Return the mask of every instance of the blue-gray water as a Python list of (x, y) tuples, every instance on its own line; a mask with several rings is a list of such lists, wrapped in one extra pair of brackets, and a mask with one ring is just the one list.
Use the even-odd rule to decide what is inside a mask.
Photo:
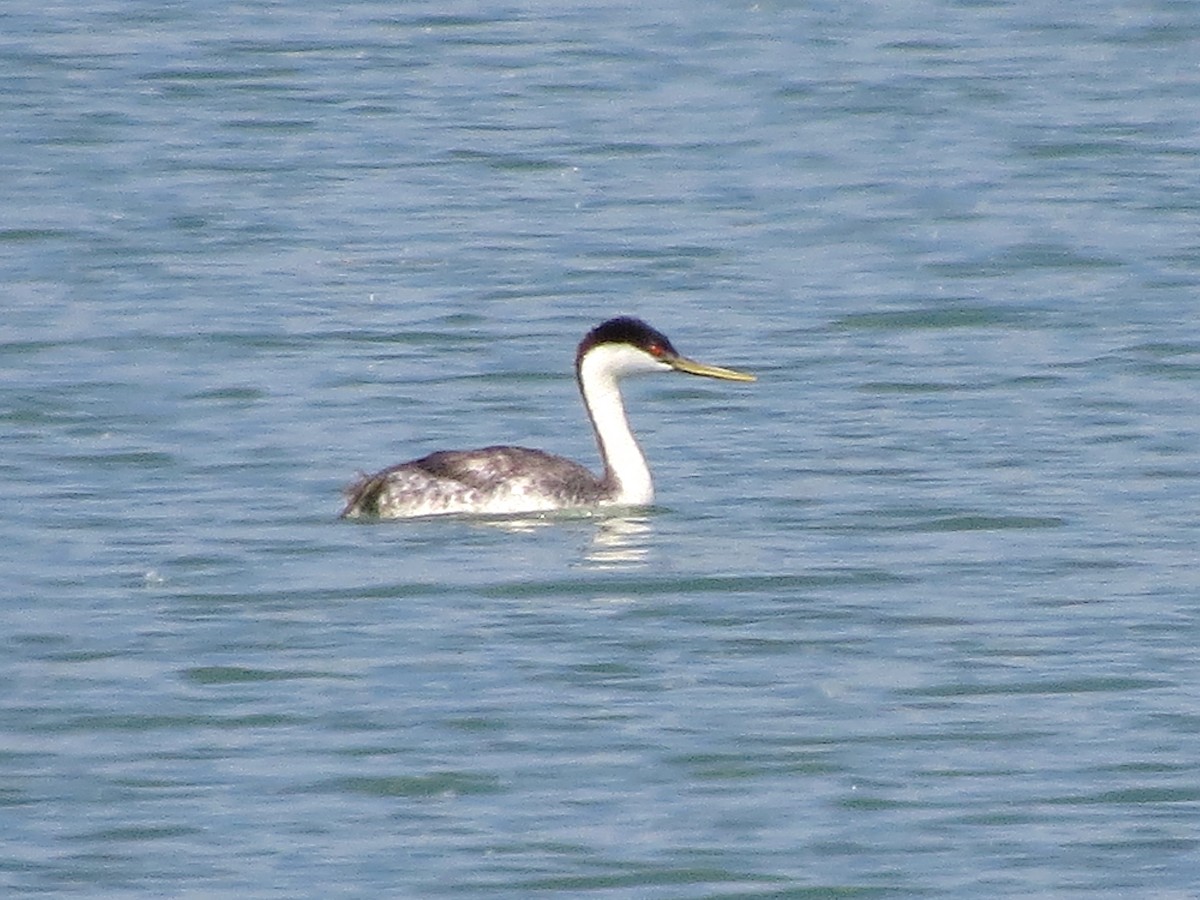
[[(4, 896), (455, 897), (1192, 897), (1200, 884), (1200, 399), (1200, 3), (689, 3), (6, 3), (0, 12), (0, 887)], [(511, 441), (595, 461), (569, 369), (585, 329), (615, 313), (640, 313), (694, 357), (758, 372), (755, 386), (662, 376), (631, 384), (627, 399), (657, 479), (660, 507), (630, 518), (489, 524), (455, 520), (357, 525), (337, 521), (340, 487), (355, 474), (436, 449)]]

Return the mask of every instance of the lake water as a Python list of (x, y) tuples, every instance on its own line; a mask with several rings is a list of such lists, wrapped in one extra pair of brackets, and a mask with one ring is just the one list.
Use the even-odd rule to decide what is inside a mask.
[[(5, 896), (692, 898), (1195, 896), (1200, 887), (1200, 68), (1200, 4), (1183, 2), (693, 3), (43, 3), (9, 0), (0, 13), (0, 506), (0, 888)], [(441, 448), (521, 443), (596, 462), (570, 369), (576, 341), (592, 325), (619, 312), (645, 316), (689, 356), (758, 373), (753, 386), (665, 376), (630, 383), (626, 400), (657, 479), (658, 507), (618, 517), (354, 524), (337, 520), (341, 487), (356, 474)]]

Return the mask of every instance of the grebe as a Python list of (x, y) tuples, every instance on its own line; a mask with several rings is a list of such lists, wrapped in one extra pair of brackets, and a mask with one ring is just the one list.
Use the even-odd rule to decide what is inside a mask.
[(652, 503), (654, 493), (648, 465), (629, 427), (617, 383), (626, 374), (671, 371), (741, 382), (756, 381), (753, 375), (694, 361), (679, 355), (667, 337), (637, 318), (619, 317), (606, 321), (589, 332), (578, 346), (575, 363), (576, 379), (595, 432), (604, 469), (601, 478), (570, 460), (538, 450), (509, 446), (493, 446), (471, 451), (440, 451), (360, 478), (346, 489), (347, 503), (341, 514), (343, 518), (375, 517), (398, 518), (458, 513), (495, 514), (523, 514), (555, 510), (609, 506), (643, 506)]

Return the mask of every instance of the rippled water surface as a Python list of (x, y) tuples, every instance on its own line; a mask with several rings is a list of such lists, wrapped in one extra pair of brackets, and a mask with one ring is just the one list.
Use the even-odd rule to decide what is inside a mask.
[[(1191, 897), (1200, 885), (1200, 580), (1196, 566), (1200, 499), (1200, 69), (1200, 7), (1190, 3), (675, 3), (37, 4), (14, 0), (0, 9), (0, 505), (0, 886), (5, 896), (470, 897)], [(436, 449), (507, 441), (596, 461), (571, 372), (575, 342), (594, 323), (621, 312), (645, 316), (690, 356), (759, 373), (753, 386), (665, 376), (630, 383), (626, 399), (656, 476), (659, 506), (623, 516), (357, 524), (337, 521), (341, 486), (356, 474)]]

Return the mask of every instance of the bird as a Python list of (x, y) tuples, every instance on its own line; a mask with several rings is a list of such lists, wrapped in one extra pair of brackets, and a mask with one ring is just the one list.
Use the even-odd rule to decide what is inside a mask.
[(755, 382), (753, 374), (697, 362), (681, 355), (665, 335), (636, 317), (621, 316), (605, 321), (588, 332), (578, 345), (575, 360), (575, 377), (596, 437), (603, 468), (601, 476), (568, 459), (540, 450), (514, 446), (492, 446), (466, 451), (440, 451), (361, 476), (345, 489), (346, 502), (340, 518), (409, 518), (450, 514), (523, 515), (554, 511), (650, 506), (655, 494), (649, 468), (627, 419), (618, 383), (623, 376), (641, 373), (676, 372), (738, 382)]

